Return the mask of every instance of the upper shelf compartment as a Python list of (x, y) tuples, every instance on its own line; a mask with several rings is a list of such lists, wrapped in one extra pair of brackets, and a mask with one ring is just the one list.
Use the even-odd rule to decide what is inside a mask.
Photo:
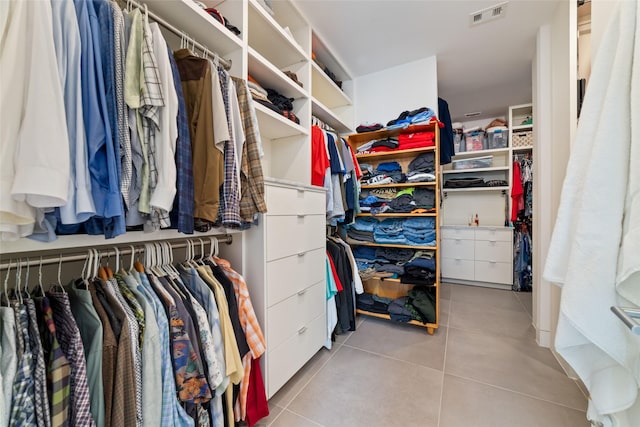
[(302, 46), (309, 46), (309, 30), (306, 22), (291, 3), (287, 1), (279, 1), (273, 2), (273, 16), (256, 0), (249, 0), (248, 15), (248, 42), (250, 46), (263, 56), (276, 67), (280, 69), (287, 69), (307, 60), (308, 54)]
[[(158, 0), (147, 0), (146, 3), (150, 11), (154, 13), (177, 28), (183, 29), (187, 29), (186, 34), (202, 44), (206, 46), (216, 53), (224, 57), (229, 57), (235, 52), (242, 49), (242, 39), (234, 34), (218, 21), (211, 16), (203, 9), (191, 0), (178, 0), (174, 1)], [(237, 15), (230, 10), (227, 13), (225, 10), (222, 14)], [(241, 21), (237, 22), (233, 21), (232, 23), (240, 28)]]
[(333, 109), (352, 105), (352, 101), (329, 77), (319, 66), (316, 62), (312, 62), (312, 96), (329, 109)]

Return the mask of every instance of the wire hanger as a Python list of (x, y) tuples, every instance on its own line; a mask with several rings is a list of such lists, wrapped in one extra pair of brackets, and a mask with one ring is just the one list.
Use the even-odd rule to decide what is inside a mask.
[(5, 298), (0, 298), (0, 300), (2, 300), (6, 301), (6, 304), (8, 308), (10, 305), (9, 301), (10, 301), (9, 297), (8, 288), (8, 280), (11, 268), (11, 260), (9, 260), (7, 270), (3, 284), (3, 295), (1, 295)]
[(57, 286), (60, 287), (60, 288), (64, 294), (66, 294), (66, 290), (64, 288), (62, 284), (61, 278), (62, 260), (62, 253), (60, 253), (59, 258), (57, 276)]
[(23, 302), (22, 296), (20, 290), (21, 282), (21, 278), (22, 260), (18, 258), (16, 268), (16, 273), (14, 287), (14, 297), (16, 297), (22, 306)]
[(24, 291), (27, 296), (28, 299), (32, 299), (29, 291), (29, 281), (30, 269), (30, 265), (29, 258), (27, 258), (26, 265), (25, 282)]
[(38, 272), (38, 283), (42, 298), (43, 297), (45, 296), (45, 293), (42, 280), (42, 262), (43, 258), (44, 257), (40, 256), (40, 260)]

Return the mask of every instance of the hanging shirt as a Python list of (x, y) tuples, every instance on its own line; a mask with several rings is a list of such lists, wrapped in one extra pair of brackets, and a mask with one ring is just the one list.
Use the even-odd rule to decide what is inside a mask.
[(53, 318), (53, 314), (49, 300), (46, 296), (37, 300), (45, 324), (42, 333), (45, 357), (47, 360), (47, 380), (49, 387), (49, 400), (51, 411), (51, 419), (52, 425), (61, 426), (69, 425), (70, 395), (70, 386), (71, 366), (62, 349), (59, 342), (56, 337), (57, 334)]
[(0, 425), (7, 426), (9, 422), (9, 417), (11, 412), (12, 392), (13, 382), (16, 374), (18, 361), (17, 344), (17, 331), (15, 321), (15, 315), (13, 309), (9, 307), (0, 306), (0, 349), (3, 349), (0, 353), (1, 393), (3, 393), (3, 405), (0, 409)]
[(64, 353), (71, 365), (71, 391), (70, 398), (71, 402), (70, 415), (70, 425), (96, 426), (90, 410), (90, 396), (87, 375), (86, 358), (80, 332), (71, 312), (70, 303), (67, 294), (59, 291), (50, 291), (46, 293), (50, 301), (57, 333), (57, 338)]
[(194, 195), (193, 172), (191, 142), (189, 132), (189, 125), (179, 72), (172, 51), (167, 44), (168, 55), (172, 69), (173, 80), (178, 102), (177, 128), (178, 134), (176, 145), (176, 157), (175, 157), (177, 172), (177, 195), (174, 201), (174, 205), (171, 218), (172, 224), (177, 227), (179, 232), (187, 234), (193, 234), (194, 228), (194, 220), (193, 216), (194, 202)]
[(71, 306), (71, 310), (79, 330), (84, 348), (87, 365), (87, 377), (91, 401), (91, 412), (98, 427), (106, 426), (103, 378), (103, 326), (91, 300), (91, 294), (82, 282), (78, 284), (72, 282), (66, 287)]
[(317, 126), (312, 126), (312, 137), (311, 141), (312, 145), (311, 174), (311, 184), (317, 186), (323, 186), (326, 172), (330, 165), (325, 143), (325, 138), (322, 129)]
[(219, 192), (224, 179), (224, 173), (223, 154), (210, 142), (216, 139), (213, 126), (212, 87), (212, 71), (208, 60), (196, 57), (186, 49), (181, 49), (174, 54), (180, 74), (190, 126), (190, 135), (192, 147), (194, 186), (194, 217), (205, 220), (211, 223), (216, 223), (220, 203)]
[(11, 1), (2, 6), (6, 14), (3, 18), (2, 48), (0, 52), (0, 114), (2, 121), (0, 128), (0, 240), (14, 240), (31, 234), (35, 218), (35, 208), (59, 207), (68, 202), (69, 159), (69, 141), (64, 113), (64, 100), (58, 72), (53, 39), (51, 3)]
[(90, 282), (86, 284), (93, 308), (101, 323), (102, 327), (101, 346), (102, 344), (102, 370), (101, 374), (103, 390), (104, 408), (104, 425), (114, 425), (111, 420), (114, 397), (114, 385), (116, 368), (116, 361), (118, 349), (118, 343), (105, 310), (97, 297), (95, 286)]
[(47, 388), (46, 367), (46, 363), (44, 357), (43, 348), (40, 337), (40, 332), (38, 328), (38, 321), (36, 315), (36, 310), (34, 301), (30, 298), (23, 300), (26, 306), (29, 319), (29, 338), (32, 350), (34, 362), (34, 381), (35, 403), (36, 419), (38, 427), (51, 427), (51, 418)]
[(33, 374), (33, 356), (28, 333), (28, 315), (26, 306), (13, 300), (12, 305), (15, 314), (17, 330), (17, 348), (19, 357), (16, 374), (13, 381), (12, 390), (13, 395), (9, 426), (28, 425), (26, 426), (36, 425), (35, 400), (34, 396), (35, 390)]
[(264, 196), (264, 182), (261, 158), (263, 154), (262, 145), (254, 104), (246, 81), (238, 78), (231, 77), (235, 84), (245, 137), (245, 141), (242, 149), (241, 168), (241, 190), (240, 213), (242, 220), (246, 222), (253, 222), (255, 215), (259, 213), (266, 213), (267, 208)]
[(69, 146), (70, 162), (68, 186), (68, 202), (59, 208), (60, 221), (64, 224), (77, 224), (85, 221), (96, 213), (91, 191), (91, 180), (89, 172), (86, 135), (83, 114), (82, 93), (81, 58), (82, 48), (77, 16), (73, 3), (69, 1), (52, 1), (53, 23), (53, 36), (58, 66), (58, 71), (64, 96), (64, 104), (67, 130), (69, 138)]
[(169, 322), (162, 303), (153, 290), (146, 274), (133, 271), (130, 273), (140, 278), (141, 287), (138, 288), (144, 292), (146, 297), (152, 304), (158, 324), (160, 351), (161, 370), (162, 374), (161, 426), (181, 426), (190, 427), (194, 426), (193, 420), (178, 403), (176, 396), (176, 385), (173, 370), (170, 352), (170, 337)]
[(162, 411), (158, 411), (155, 405), (157, 402), (162, 400), (162, 384), (161, 361), (159, 330), (155, 312), (151, 304), (139, 289), (141, 286), (134, 276), (127, 274), (119, 274), (119, 277), (142, 309), (145, 322), (144, 336), (141, 347), (142, 367), (142, 394), (143, 418), (145, 425), (156, 426), (161, 426)]

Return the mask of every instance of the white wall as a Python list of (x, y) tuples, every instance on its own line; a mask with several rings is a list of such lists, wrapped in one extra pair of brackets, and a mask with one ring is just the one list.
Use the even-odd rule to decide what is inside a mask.
[(391, 120), (397, 118), (399, 114), (406, 110), (412, 110), (422, 107), (429, 107), (437, 113), (437, 65), (435, 55), (420, 60), (404, 64), (366, 75), (354, 79), (354, 90), (355, 120), (356, 126), (363, 122), (379, 122), (384, 125)]
[(536, 57), (534, 63), (534, 133), (535, 137), (534, 150), (534, 174), (536, 181), (534, 188), (534, 221), (533, 225), (534, 239), (533, 269), (534, 279), (534, 324), (536, 328), (538, 344), (552, 348), (559, 310), (560, 289), (541, 278), (550, 240), (558, 209), (563, 182), (571, 145), (575, 134), (577, 109), (576, 100), (577, 56), (577, 10), (576, 3), (572, 1), (560, 2), (551, 23), (540, 27), (537, 38)]

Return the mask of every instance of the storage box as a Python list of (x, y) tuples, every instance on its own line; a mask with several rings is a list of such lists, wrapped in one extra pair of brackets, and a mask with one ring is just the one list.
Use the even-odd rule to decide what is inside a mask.
[(464, 151), (464, 144), (462, 143), (463, 137), (463, 132), (455, 129), (453, 130), (454, 146), (454, 153), (458, 153)]
[(522, 132), (513, 133), (512, 146), (515, 147), (529, 147), (533, 146), (533, 131), (524, 131)]
[(465, 137), (465, 151), (479, 151), (485, 149), (484, 131), (473, 131), (475, 132), (465, 133), (464, 137)]
[(508, 130), (499, 129), (494, 131), (487, 131), (487, 149), (493, 149), (506, 148), (508, 145)]
[(493, 156), (485, 156), (469, 159), (452, 160), (452, 165), (454, 170), (461, 170), (482, 168), (486, 168), (491, 167), (492, 163)]

